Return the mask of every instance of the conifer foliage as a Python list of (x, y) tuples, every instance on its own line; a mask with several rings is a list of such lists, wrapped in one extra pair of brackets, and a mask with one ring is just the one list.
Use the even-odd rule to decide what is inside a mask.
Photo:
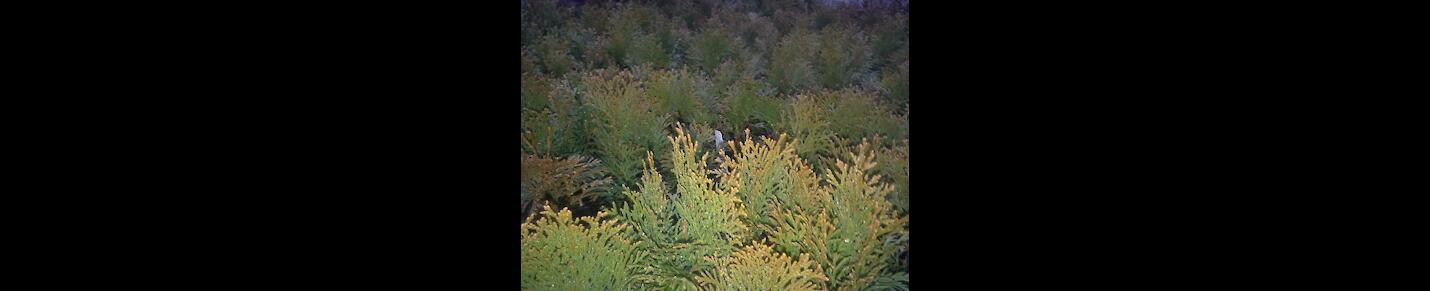
[(607, 214), (603, 211), (592, 217), (574, 218), (569, 210), (553, 211), (548, 204), (536, 219), (522, 224), (521, 255), (521, 285), (523, 290), (627, 290), (635, 287), (635, 277), (643, 270), (639, 266), (647, 259), (644, 253), (637, 249), (638, 242), (630, 240), (625, 226), (612, 219), (605, 219)]
[(521, 98), (522, 290), (879, 290), (908, 288), (909, 138), (909, 46), (907, 1), (867, 1), (858, 6), (839, 1), (770, 0), (758, 1), (590, 1), (522, 0)]

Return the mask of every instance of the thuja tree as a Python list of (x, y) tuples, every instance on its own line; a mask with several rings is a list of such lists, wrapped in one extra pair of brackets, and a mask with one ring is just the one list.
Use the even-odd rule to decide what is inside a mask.
[(893, 190), (889, 185), (882, 183), (876, 175), (868, 175), (874, 164), (872, 152), (866, 142), (860, 145), (856, 152), (838, 161), (825, 177), (825, 185), (804, 193), (790, 192), (804, 197), (797, 197), (809, 206), (793, 205), (774, 209), (772, 219), (777, 223), (771, 232), (771, 240), (786, 253), (808, 253), (825, 267), (825, 271), (830, 280), (825, 287), (831, 290), (861, 290), (875, 286), (877, 282), (880, 287), (898, 286), (907, 282), (907, 275), (891, 268), (892, 257), (900, 250), (896, 240), (906, 237), (908, 217), (896, 213), (887, 197)]
[(744, 220), (747, 213), (738, 195), (740, 179), (737, 173), (728, 173), (718, 182), (707, 175), (708, 153), (698, 154), (699, 146), (679, 125), (675, 131), (675, 136), (668, 139), (672, 146), (672, 171), (676, 186), (674, 195), (667, 195), (662, 174), (655, 170), (655, 162), (648, 153), (645, 163), (640, 191), (628, 190), (623, 192), (629, 202), (620, 204), (615, 213), (623, 219), (632, 223), (634, 232), (647, 246), (646, 250), (654, 255), (649, 262), (650, 274), (638, 278), (645, 287), (668, 289), (692, 289), (696, 287), (696, 275), (716, 268), (719, 262), (711, 258), (723, 258), (750, 241), (750, 231)]
[(643, 156), (648, 151), (657, 153), (657, 160), (664, 160), (663, 156), (668, 156), (669, 143), (664, 142), (668, 114), (661, 112), (645, 97), (646, 91), (631, 73), (627, 71), (616, 72), (605, 70), (596, 70), (583, 77), (583, 86), (585, 116), (590, 117), (586, 124), (597, 156), (604, 161), (617, 182), (622, 185), (634, 185), (641, 170)]
[(834, 135), (831, 129), (832, 124), (829, 118), (829, 110), (823, 99), (813, 95), (797, 95), (792, 102), (787, 105), (780, 121), (776, 127), (779, 131), (787, 132), (800, 142), (796, 147), (796, 153), (802, 158), (808, 161), (818, 161), (820, 156), (830, 154), (833, 147)]
[(699, 74), (695, 74), (683, 69), (663, 70), (652, 72), (648, 83), (648, 93), (660, 104), (659, 108), (666, 112), (674, 114), (676, 119), (689, 123), (698, 123), (707, 124), (712, 122), (714, 117), (709, 108), (710, 101), (709, 82)]
[(732, 155), (722, 166), (739, 175), (732, 177), (739, 179), (741, 187), (737, 193), (742, 202), (746, 204), (747, 220), (752, 227), (756, 238), (765, 236), (769, 227), (774, 225), (771, 216), (774, 208), (781, 204), (792, 203), (787, 196), (791, 189), (792, 179), (790, 166), (798, 160), (795, 150), (795, 144), (787, 139), (787, 135), (781, 134), (776, 140), (761, 136), (759, 144), (747, 132), (745, 140), (741, 142), (729, 141), (728, 146), (732, 151)]
[(717, 182), (707, 176), (708, 153), (696, 157), (699, 146), (677, 126), (676, 136), (668, 138), (672, 146), (673, 173), (676, 177), (676, 189), (679, 194), (672, 202), (674, 211), (678, 217), (676, 237), (684, 252), (678, 256), (695, 263), (689, 266), (691, 273), (713, 267), (701, 258), (709, 256), (725, 256), (741, 244), (749, 241), (749, 227), (743, 223), (746, 213), (744, 204), (737, 196), (740, 186), (739, 173), (730, 173)]
[(606, 212), (601, 212), (594, 216), (574, 218), (569, 210), (554, 211), (547, 205), (534, 221), (529, 220), (521, 225), (521, 285), (523, 290), (628, 290), (636, 287), (636, 279), (643, 269), (642, 265), (647, 259), (645, 254), (637, 248), (639, 242), (629, 239), (626, 226), (606, 217)]

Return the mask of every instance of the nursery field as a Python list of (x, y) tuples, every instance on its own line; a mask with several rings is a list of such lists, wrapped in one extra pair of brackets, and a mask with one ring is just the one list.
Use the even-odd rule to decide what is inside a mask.
[(521, 5), (521, 287), (530, 290), (644, 290), (648, 289), (749, 290), (838, 290), (909, 289), (909, 46), (907, 1), (769, 1), (741, 0), (645, 1), (586, 1), (522, 0)]

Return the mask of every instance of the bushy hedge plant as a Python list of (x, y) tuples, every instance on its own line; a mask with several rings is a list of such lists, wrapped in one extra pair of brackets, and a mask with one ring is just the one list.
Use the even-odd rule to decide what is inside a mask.
[(641, 171), (641, 161), (645, 152), (668, 153), (669, 143), (665, 142), (665, 131), (669, 118), (669, 114), (662, 112), (645, 97), (646, 92), (641, 83), (628, 71), (597, 70), (583, 75), (583, 105), (589, 118), (586, 124), (597, 156), (603, 160), (620, 185), (634, 185), (638, 180), (637, 174)]
[(643, 269), (643, 264), (647, 259), (645, 254), (637, 249), (638, 242), (632, 241), (625, 230), (627, 226), (606, 218), (607, 213), (601, 212), (593, 217), (574, 218), (569, 210), (553, 211), (550, 206), (545, 206), (542, 212), (521, 225), (521, 285), (523, 290), (629, 290), (637, 287), (636, 277)]

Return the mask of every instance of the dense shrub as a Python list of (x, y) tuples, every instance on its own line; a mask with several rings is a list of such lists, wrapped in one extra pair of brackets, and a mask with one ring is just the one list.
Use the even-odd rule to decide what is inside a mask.
[(576, 155), (565, 158), (550, 157), (527, 154), (523, 154), (521, 165), (521, 186), (523, 217), (535, 210), (536, 206), (550, 203), (562, 207), (578, 207), (604, 198), (611, 180), (598, 160)]
[(712, 72), (725, 60), (733, 56), (737, 45), (740, 45), (725, 29), (718, 27), (710, 27), (698, 35), (691, 47), (688, 58), (690, 64), (699, 69), (708, 72)]
[[(521, 41), (522, 195), (522, 288), (544, 290), (698, 290), (830, 290), (907, 289), (908, 223), (908, 18), (906, 1), (870, 1), (859, 7), (806, 0), (722, 1), (718, 0), (592, 1), (523, 0)], [(543, 204), (558, 209), (526, 217)], [(598, 210), (613, 212), (617, 222)], [(716, 144), (717, 129), (725, 142)]]
[(547, 205), (536, 220), (523, 223), (521, 227), (521, 289), (526, 290), (628, 290), (636, 287), (636, 275), (643, 271), (642, 265), (647, 259), (645, 254), (636, 248), (638, 243), (630, 240), (625, 225), (619, 224), (614, 220), (604, 219), (607, 213), (601, 212), (593, 217), (574, 218), (569, 210), (554, 211)]
[(569, 44), (565, 39), (557, 35), (549, 34), (541, 38), (537, 45), (536, 49), (540, 58), (542, 66), (546, 69), (546, 72), (554, 76), (561, 76), (574, 69), (577, 64), (575, 60), (569, 53)]
[(848, 85), (867, 70), (870, 53), (867, 49), (866, 38), (861, 31), (845, 26), (829, 26), (819, 35), (818, 57), (815, 67), (818, 77), (818, 82), (821, 87), (831, 89), (842, 88)]
[(898, 108), (903, 108), (908, 105), (909, 99), (909, 63), (906, 62), (894, 68), (890, 68), (884, 71), (880, 81), (881, 89), (893, 104)]
[(707, 124), (713, 121), (714, 117), (711, 110), (707, 104), (711, 104), (711, 94), (708, 88), (710, 83), (698, 74), (694, 74), (683, 69), (676, 70), (663, 70), (652, 72), (648, 82), (648, 92), (659, 103), (662, 110), (673, 114), (675, 119), (682, 122)]
[(808, 254), (800, 254), (798, 260), (775, 251), (772, 247), (763, 243), (758, 243), (747, 246), (727, 257), (712, 257), (706, 258), (720, 267), (714, 271), (705, 271), (696, 279), (709, 290), (819, 290), (823, 283), (828, 280), (819, 264), (811, 260)]
[(669, 115), (660, 111), (645, 97), (646, 91), (631, 73), (626, 71), (615, 72), (606, 70), (601, 70), (586, 74), (583, 78), (583, 105), (590, 120), (586, 124), (597, 156), (603, 160), (620, 185), (634, 185), (637, 181), (637, 175), (641, 169), (641, 161), (645, 152), (668, 153), (669, 144), (664, 141)]
[(632, 47), (629, 50), (624, 63), (628, 66), (643, 65), (649, 65), (658, 68), (663, 68), (669, 66), (671, 57), (663, 46), (659, 43), (657, 38), (648, 34), (638, 34), (631, 43)]
[(808, 88), (815, 84), (815, 77), (812, 59), (818, 53), (814, 36), (806, 34), (790, 34), (782, 38), (771, 56), (771, 62), (768, 72), (768, 81), (781, 93), (791, 93)]
[(783, 100), (760, 94), (760, 83), (748, 78), (740, 78), (729, 86), (726, 92), (724, 119), (730, 125), (723, 130), (730, 132), (735, 132), (752, 127), (758, 128), (763, 131), (769, 129), (774, 122), (778, 122), (780, 118), (780, 112), (784, 104)]
[(820, 155), (828, 155), (832, 149), (834, 136), (828, 116), (828, 109), (822, 104), (822, 100), (816, 96), (810, 95), (799, 95), (785, 109), (781, 121), (775, 128), (782, 132), (787, 132), (799, 142), (796, 148), (796, 153), (805, 160), (814, 161), (820, 160)]
[(905, 274), (890, 267), (891, 258), (900, 250), (897, 243), (890, 243), (907, 232), (908, 217), (897, 214), (886, 197), (893, 189), (867, 173), (873, 167), (873, 156), (868, 144), (861, 144), (854, 154), (841, 158), (825, 177), (826, 186), (818, 188), (814, 201), (822, 205), (815, 207), (789, 207), (775, 209), (773, 220), (778, 223), (771, 233), (772, 241), (787, 253), (809, 253), (824, 266), (830, 280), (826, 288), (832, 290), (864, 290), (878, 281), (893, 285), (907, 280)]
[(820, 92), (824, 99), (833, 101), (833, 106), (829, 112), (830, 124), (830, 129), (835, 135), (843, 137), (852, 142), (856, 142), (862, 139), (878, 136), (889, 137), (884, 142), (891, 142), (905, 137), (902, 127), (903, 119), (899, 116), (894, 114), (889, 105), (881, 102), (876, 95), (867, 91), (855, 89), (842, 89), (844, 90)]
[(702, 259), (713, 256), (726, 256), (740, 244), (748, 242), (750, 238), (750, 228), (743, 222), (746, 214), (745, 205), (738, 197), (737, 192), (740, 187), (738, 177), (723, 177), (717, 182), (707, 176), (708, 155), (697, 156), (698, 145), (678, 127), (675, 136), (669, 138), (672, 148), (673, 172), (676, 178), (676, 189), (679, 194), (673, 201), (675, 214), (680, 218), (677, 222), (678, 231), (676, 240), (690, 242), (682, 249), (686, 250), (680, 257), (698, 260), (691, 271), (703, 271), (713, 267), (712, 263)]

